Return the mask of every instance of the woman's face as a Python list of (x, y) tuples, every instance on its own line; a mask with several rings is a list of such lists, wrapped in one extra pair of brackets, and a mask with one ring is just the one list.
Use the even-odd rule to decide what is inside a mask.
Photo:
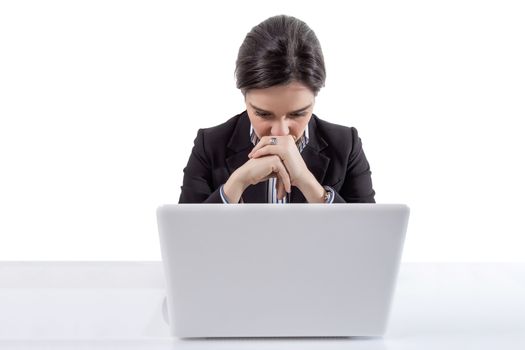
[(306, 86), (296, 81), (286, 85), (280, 85), (262, 89), (254, 89), (248, 90), (245, 96), (245, 101), (248, 115), (255, 132), (259, 138), (266, 136), (283, 136), (290, 135), (295, 136), (296, 140), (301, 137), (312, 115), (315, 101), (314, 93)]

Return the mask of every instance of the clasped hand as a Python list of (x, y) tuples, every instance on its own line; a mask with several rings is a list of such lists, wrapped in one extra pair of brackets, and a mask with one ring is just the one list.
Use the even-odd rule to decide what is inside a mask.
[[(295, 137), (291, 135), (285, 136), (263, 136), (248, 156), (250, 158), (243, 166), (248, 183), (252, 185), (266, 180), (275, 176), (276, 180), (277, 197), (280, 199), (284, 198), (287, 192), (291, 192), (291, 186), (298, 186), (304, 178), (308, 175), (309, 171), (297, 147)], [(278, 141), (275, 145), (271, 143), (271, 139), (275, 137)]]

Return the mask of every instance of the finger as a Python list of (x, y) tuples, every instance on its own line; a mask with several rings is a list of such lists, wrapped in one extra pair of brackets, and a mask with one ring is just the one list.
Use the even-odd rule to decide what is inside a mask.
[(283, 196), (291, 191), (291, 187), (289, 175), (285, 170), (279, 172), (280, 178), (281, 187)]
[(277, 177), (275, 183), (275, 188), (277, 193), (276, 194), (276, 198), (280, 200), (282, 195), (281, 193), (282, 181), (280, 181), (280, 177)]
[(282, 188), (282, 180), (281, 182), (279, 175), (276, 179), (275, 184), (276, 197), (279, 201), (281, 199), (282, 195), (281, 190), (282, 192), (281, 186)]
[(265, 138), (267, 137), (262, 137), (259, 141), (254, 147), (249, 154), (248, 157), (251, 158), (252, 154), (256, 151), (261, 148), (265, 145)]
[[(262, 148), (266, 146), (271, 145), (270, 140), (272, 138), (276, 136), (268, 137), (270, 136), (263, 136), (260, 140), (254, 147), (249, 154), (248, 157), (252, 158), (253, 153)], [(276, 138), (278, 138), (277, 136)]]
[(251, 153), (251, 158), (257, 158), (268, 155), (278, 155), (281, 159), (282, 157), (282, 152), (283, 154), (282, 148), (277, 145), (267, 145)]
[(291, 192), (291, 182), (290, 177), (286, 168), (282, 162), (283, 161), (281, 161), (277, 159), (277, 163), (276, 164), (277, 168), (276, 170), (281, 178), (282, 181), (285, 189), (287, 193)]
[(279, 181), (277, 185), (277, 190), (278, 198), (281, 200), (285, 198), (286, 196), (286, 190), (285, 190), (283, 181)]

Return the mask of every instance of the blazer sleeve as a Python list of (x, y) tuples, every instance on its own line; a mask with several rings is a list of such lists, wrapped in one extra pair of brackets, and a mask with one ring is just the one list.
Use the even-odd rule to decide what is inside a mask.
[(352, 127), (351, 130), (352, 138), (352, 148), (350, 152), (347, 164), (346, 171), (341, 188), (337, 191), (335, 191), (335, 197), (333, 203), (375, 203), (375, 192), (372, 187), (371, 172), (370, 167), (362, 147), (362, 143), (356, 128)]
[(179, 203), (223, 203), (220, 193), (220, 186), (214, 189), (213, 185), (211, 165), (206, 155), (203, 130), (199, 129), (187, 164), (183, 171), (184, 173)]

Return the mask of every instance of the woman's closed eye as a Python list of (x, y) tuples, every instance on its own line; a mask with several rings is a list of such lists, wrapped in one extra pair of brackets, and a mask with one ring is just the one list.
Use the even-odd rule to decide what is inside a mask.
[(270, 115), (271, 114), (263, 112), (255, 111), (255, 113), (256, 115), (265, 119), (269, 119)]
[[(271, 115), (270, 113), (255, 111), (255, 114), (260, 117), (264, 119), (271, 119)], [(303, 112), (299, 113), (293, 113), (289, 115), (292, 118), (296, 118), (301, 117), (306, 115), (306, 112)]]

